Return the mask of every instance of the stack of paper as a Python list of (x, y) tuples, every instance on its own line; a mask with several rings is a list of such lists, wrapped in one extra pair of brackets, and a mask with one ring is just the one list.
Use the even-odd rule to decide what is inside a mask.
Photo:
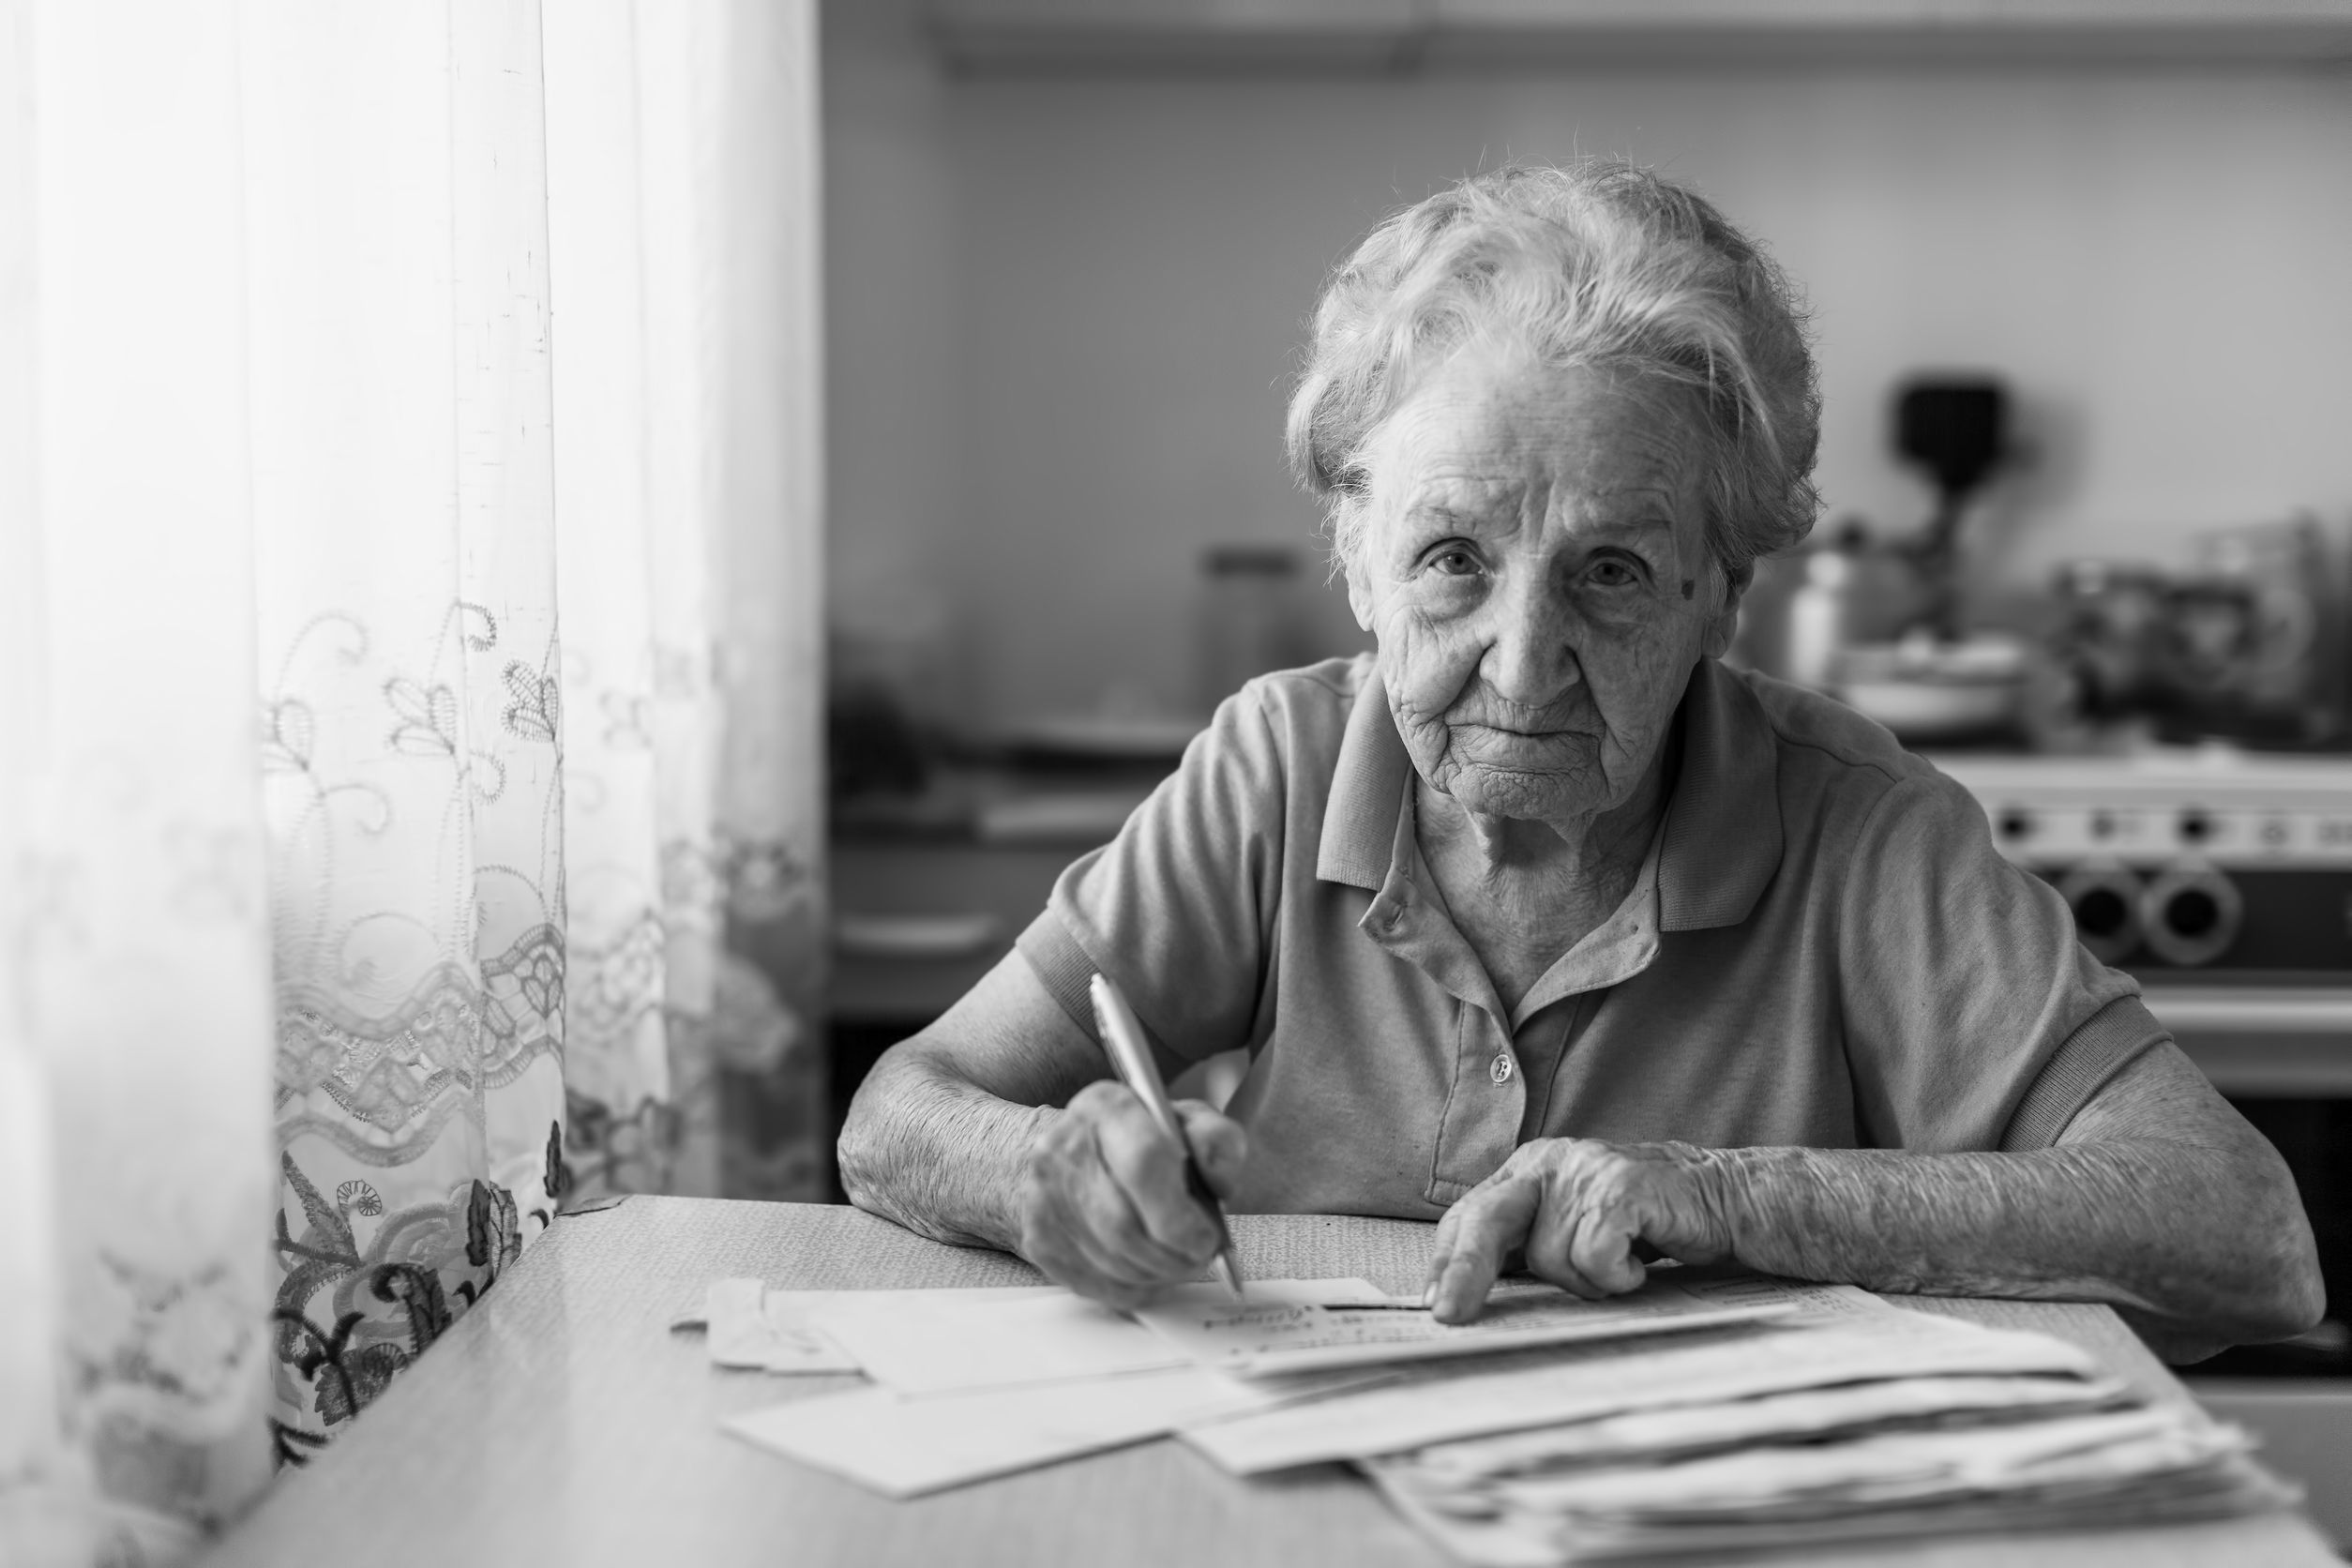
[[(1500, 1567), (1611, 1558), (1821, 1545), (1844, 1540), (1931, 1532), (2167, 1522), (2276, 1506), (2292, 1497), (2245, 1458), (2245, 1437), (2182, 1406), (2056, 1413), (2074, 1402), (2047, 1389), (2002, 1388), (2020, 1403), (1989, 1409), (1984, 1389), (1964, 1395), (1965, 1420), (1939, 1421), (1935, 1397), (1921, 1389), (1910, 1415), (1858, 1414), (1856, 1427), (1822, 1426), (1820, 1411), (1793, 1412), (1789, 1430), (1765, 1433), (1752, 1418), (1744, 1447), (1693, 1443), (1682, 1455), (1604, 1454), (1571, 1428), (1553, 1453), (1532, 1433), (1502, 1451), (1477, 1454), (1471, 1442), (1367, 1462), (1364, 1467), (1403, 1513), (1463, 1560)], [(1718, 1411), (1705, 1407), (1687, 1412), (1686, 1441)]]
[(2279, 1505), (2290, 1494), (2246, 1459), (2247, 1440), (2186, 1405), (2148, 1408), (2077, 1349), (2043, 1335), (1997, 1331), (1891, 1307), (1858, 1290), (1750, 1280), (1688, 1288), (1702, 1300), (1774, 1300), (1800, 1310), (1793, 1318), (1664, 1341), (1531, 1350), (1455, 1365), (1416, 1368), (1376, 1388), (1196, 1427), (1185, 1440), (1239, 1474), (1334, 1459), (1355, 1460), (1406, 1515), (1463, 1560), (1500, 1567), (1670, 1553), (1793, 1546), (1882, 1535), (2204, 1517)]

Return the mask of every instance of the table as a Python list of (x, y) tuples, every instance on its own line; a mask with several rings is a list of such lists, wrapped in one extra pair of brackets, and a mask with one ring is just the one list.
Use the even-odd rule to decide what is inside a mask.
[[(716, 1277), (758, 1276), (781, 1289), (1034, 1285), (1039, 1277), (1017, 1259), (934, 1244), (852, 1208), (638, 1197), (612, 1210), (563, 1217), (454, 1329), (306, 1470), (287, 1476), (208, 1556), (208, 1568), (471, 1568), (773, 1564), (1323, 1564), (1437, 1568), (1449, 1560), (1391, 1514), (1366, 1485), (1337, 1465), (1243, 1483), (1173, 1440), (1157, 1441), (911, 1501), (893, 1502), (721, 1434), (722, 1416), (845, 1382), (713, 1369), (700, 1335), (667, 1327)], [(1814, 1563), (2013, 1564), (2318, 1568), (2337, 1561), (2299, 1517), (2278, 1515), (2165, 1530), (1948, 1539), (1806, 1554)], [(1362, 1274), (1393, 1290), (1417, 1288), (1430, 1226), (1340, 1216), (1234, 1216), (1243, 1268), (1329, 1276)], [(2179, 1384), (2106, 1307), (1905, 1298), (1902, 1304), (1985, 1322), (2038, 1328), (2081, 1343), (2154, 1398), (2187, 1398)]]

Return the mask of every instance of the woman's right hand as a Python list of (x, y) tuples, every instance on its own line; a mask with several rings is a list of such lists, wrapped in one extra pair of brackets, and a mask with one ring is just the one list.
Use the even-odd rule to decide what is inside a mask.
[[(1220, 1243), (1215, 1221), (1187, 1190), (1183, 1150), (1164, 1132), (1137, 1095), (1122, 1084), (1107, 1079), (1089, 1084), (1046, 1124), (1030, 1147), (1019, 1186), (1019, 1251), (1033, 1266), (1078, 1293), (1123, 1309), (1145, 1303), (1162, 1287), (1198, 1279)], [(1222, 1197), (1231, 1189), (1247, 1155), (1247, 1137), (1239, 1124), (1200, 1101), (1182, 1101), (1176, 1108), (1208, 1184)]]

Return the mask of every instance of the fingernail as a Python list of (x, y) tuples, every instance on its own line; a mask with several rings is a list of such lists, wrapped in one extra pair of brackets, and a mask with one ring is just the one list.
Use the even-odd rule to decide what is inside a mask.
[(1421, 1306), (1428, 1307), (1434, 1304), (1438, 1292), (1438, 1284), (1433, 1282), (1425, 1287), (1421, 1299)]

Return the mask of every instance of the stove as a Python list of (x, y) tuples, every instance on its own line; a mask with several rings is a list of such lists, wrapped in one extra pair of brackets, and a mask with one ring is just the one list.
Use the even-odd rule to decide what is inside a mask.
[(1970, 791), (1983, 807), (2001, 853), (2056, 885), (2074, 911), (2083, 943), (2097, 957), (2139, 977), (2151, 1008), (2225, 1092), (2352, 1095), (2352, 761), (2261, 755), (2217, 748), (2158, 750), (2119, 758), (1936, 757), (1937, 764)]

